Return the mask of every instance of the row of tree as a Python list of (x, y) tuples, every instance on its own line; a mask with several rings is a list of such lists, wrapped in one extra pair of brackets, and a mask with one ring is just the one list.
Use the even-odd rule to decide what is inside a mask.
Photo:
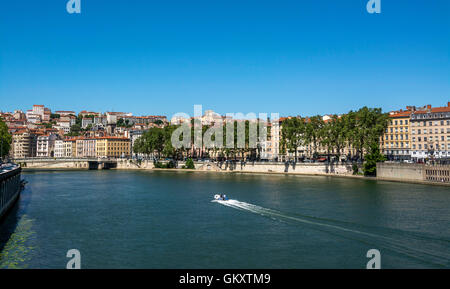
[[(178, 159), (187, 156), (196, 158), (209, 157), (213, 155), (223, 158), (232, 158), (236, 159), (239, 155), (243, 159), (247, 152), (250, 158), (256, 159), (259, 151), (259, 147), (251, 147), (250, 142), (250, 125), (249, 121), (245, 121), (245, 130), (244, 147), (238, 146), (238, 122), (233, 122), (233, 136), (234, 140), (232, 145), (226, 146), (227, 134), (226, 126), (223, 126), (223, 130), (222, 134), (223, 138), (222, 146), (211, 147), (207, 148), (190, 146), (177, 149), (172, 144), (172, 135), (175, 130), (181, 126), (177, 125), (170, 125), (162, 128), (154, 127), (143, 133), (143, 135), (135, 141), (133, 148), (133, 152), (137, 154), (150, 155), (156, 156), (160, 158), (163, 156)], [(190, 136), (191, 144), (195, 143), (194, 138), (195, 136), (193, 123), (191, 123), (191, 131)], [(211, 126), (203, 125), (201, 135), (202, 139)], [(213, 142), (216, 140), (216, 135), (214, 134), (210, 137)], [(256, 131), (259, 132), (259, 126), (256, 126)], [(258, 137), (258, 132), (255, 136)]]
[[(307, 118), (295, 117), (286, 119), (281, 124), (280, 153), (284, 155), (288, 152), (294, 154), (297, 161), (297, 148), (308, 145), (312, 150), (313, 154), (317, 156), (319, 148), (325, 148), (328, 155), (335, 155), (339, 159), (345, 147), (351, 147), (361, 159), (365, 158), (365, 152), (373, 154), (373, 148), (378, 146), (380, 137), (384, 132), (387, 126), (389, 117), (378, 108), (370, 108), (364, 107), (357, 111), (352, 111), (341, 116), (333, 115), (329, 121), (325, 122), (320, 115)], [(163, 128), (152, 128), (144, 133), (135, 143), (133, 150), (135, 154), (153, 155), (176, 158), (183, 156), (198, 157), (209, 156), (213, 153), (220, 157), (235, 158), (239, 155), (243, 160), (245, 153), (251, 159), (260, 159), (261, 146), (251, 148), (249, 142), (249, 121), (245, 121), (245, 147), (237, 147), (237, 122), (234, 122), (234, 147), (196, 148), (190, 147), (178, 149), (174, 148), (171, 142), (172, 133), (180, 126), (169, 125)], [(223, 126), (223, 143), (226, 144), (227, 134), (226, 127)], [(194, 126), (191, 122), (191, 143), (194, 143)], [(205, 133), (211, 126), (202, 126), (202, 138)], [(215, 135), (212, 135), (212, 140), (215, 140)], [(267, 134), (270, 138), (270, 129)]]
[(308, 118), (295, 117), (286, 119), (282, 124), (282, 130), (280, 142), (280, 149), (284, 152), (294, 153), (297, 160), (297, 148), (304, 146), (308, 146), (312, 147), (313, 154), (317, 155), (319, 146), (325, 149), (328, 155), (333, 154), (339, 158), (345, 147), (351, 147), (361, 159), (364, 159), (364, 152), (369, 152), (374, 144), (378, 146), (380, 138), (384, 133), (388, 124), (389, 115), (382, 112), (380, 108), (370, 108), (364, 107), (356, 111), (350, 111), (349, 113), (339, 116), (334, 114), (326, 123), (321, 116), (315, 116)]
[(380, 138), (384, 133), (387, 127), (389, 119), (388, 114), (382, 112), (381, 108), (370, 108), (364, 107), (356, 111), (350, 111), (349, 113), (339, 116), (334, 114), (328, 121), (324, 122), (321, 116), (315, 116), (308, 118), (303, 118), (299, 117), (286, 119), (282, 124), (282, 130), (280, 142), (280, 150), (284, 153), (288, 152), (294, 154), (297, 161), (298, 147), (311, 147), (314, 155), (318, 156), (318, 148), (323, 147), (329, 159), (332, 154), (339, 160), (345, 148), (349, 148), (355, 151), (360, 160), (364, 160), (364, 173), (367, 175), (374, 175), (376, 171), (376, 163), (384, 160), (384, 156), (379, 152), (379, 142)]

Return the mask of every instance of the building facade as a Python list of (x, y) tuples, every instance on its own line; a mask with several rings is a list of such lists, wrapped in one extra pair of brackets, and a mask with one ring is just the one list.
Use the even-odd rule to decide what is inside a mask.
[(38, 136), (37, 139), (37, 157), (54, 157), (54, 149), (55, 141), (56, 141), (58, 137), (54, 134), (49, 134), (51, 135), (46, 135)]
[(450, 158), (450, 103), (449, 101), (446, 107), (439, 107), (433, 108), (429, 104), (424, 110), (416, 111), (411, 114), (412, 150), (411, 157), (415, 160), (419, 161), (425, 159), (439, 159)]
[(36, 157), (36, 141), (37, 139), (36, 135), (26, 130), (18, 131), (12, 135), (12, 157), (15, 159), (21, 158)]
[(381, 138), (380, 142), (381, 152), (386, 156), (388, 160), (409, 160), (411, 157), (411, 120), (410, 122), (411, 111), (397, 111), (395, 112), (391, 112), (389, 116), (390, 118), (385, 134)]
[(96, 152), (98, 157), (111, 157), (115, 158), (122, 157), (127, 157), (131, 155), (131, 144), (130, 139), (122, 137), (100, 137), (96, 139)]

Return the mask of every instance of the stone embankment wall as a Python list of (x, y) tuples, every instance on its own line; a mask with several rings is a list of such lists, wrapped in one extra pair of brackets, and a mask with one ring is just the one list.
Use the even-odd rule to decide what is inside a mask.
[(89, 162), (87, 161), (60, 161), (54, 160), (56, 161), (40, 160), (27, 160), (25, 161), (17, 161), (18, 165), (19, 163), (23, 168), (40, 169), (89, 169)]
[(322, 175), (322, 174), (345, 175), (352, 175), (352, 164), (337, 164), (315, 163), (298, 163), (294, 164), (276, 163), (255, 163), (249, 162), (242, 164), (238, 162), (234, 164), (232, 163), (227, 163), (219, 164), (219, 167), (223, 170), (227, 171), (244, 172), (269, 173), (286, 173), (309, 174), (317, 174)]
[(450, 184), (450, 165), (435, 165), (417, 164), (395, 163), (377, 163), (377, 178), (380, 180), (386, 180), (399, 181), (412, 182), (433, 183)]

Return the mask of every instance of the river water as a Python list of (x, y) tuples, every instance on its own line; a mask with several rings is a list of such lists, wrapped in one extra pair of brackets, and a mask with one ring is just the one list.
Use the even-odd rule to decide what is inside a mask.
[[(381, 268), (450, 268), (450, 189), (446, 187), (315, 176), (259, 175), (153, 171), (38, 171), (24, 172), (23, 177), (28, 183), (19, 201), (10, 213), (0, 224), (0, 268), (65, 268), (69, 258), (65, 257), (68, 250), (77, 249), (81, 254), (81, 268), (365, 268), (369, 259), (366, 255), (368, 250), (376, 249), (381, 252)], [(231, 198), (230, 202), (212, 202), (213, 194), (224, 192)]]

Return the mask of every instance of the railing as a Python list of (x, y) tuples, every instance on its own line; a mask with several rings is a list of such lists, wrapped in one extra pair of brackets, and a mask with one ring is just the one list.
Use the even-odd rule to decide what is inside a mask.
[(17, 163), (28, 162), (38, 161), (49, 162), (75, 162), (94, 161), (117, 161), (117, 159), (115, 158), (73, 158), (55, 157), (51, 158), (47, 157), (34, 157), (30, 158), (17, 158), (13, 160)]
[(450, 183), (450, 166), (440, 165), (434, 165), (432, 166), (425, 166), (424, 169), (424, 178), (425, 180), (433, 182)]

